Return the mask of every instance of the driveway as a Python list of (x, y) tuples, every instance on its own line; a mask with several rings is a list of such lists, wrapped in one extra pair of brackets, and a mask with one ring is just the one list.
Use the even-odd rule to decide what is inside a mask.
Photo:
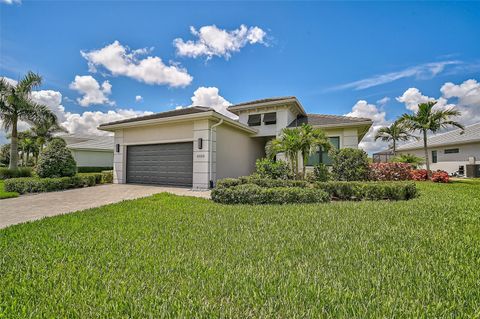
[(117, 184), (110, 184), (91, 187), (55, 192), (21, 196), (22, 197), (0, 200), (0, 228), (28, 221), (40, 219), (44, 217), (68, 213), (118, 202), (126, 200), (149, 196), (157, 193), (166, 192), (178, 195), (210, 198), (210, 191), (194, 191), (184, 188), (165, 187), (145, 185)]

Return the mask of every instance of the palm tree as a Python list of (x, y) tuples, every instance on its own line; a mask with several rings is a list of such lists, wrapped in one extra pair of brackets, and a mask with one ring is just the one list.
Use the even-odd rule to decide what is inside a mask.
[(425, 164), (424, 163), (424, 159), (411, 154), (401, 154), (396, 156), (391, 159), (391, 162), (404, 163), (410, 164), (415, 170), (419, 165)]
[[(35, 138), (40, 152), (42, 150), (45, 144), (53, 138), (55, 133), (62, 132), (67, 132), (67, 130), (57, 123), (57, 121), (47, 117), (48, 118), (41, 118), (33, 123), (34, 124), (31, 128), (31, 131)], [(35, 158), (37, 161), (38, 154), (36, 154)]]
[(9, 168), (16, 169), (18, 165), (18, 121), (24, 121), (31, 124), (43, 118), (48, 118), (52, 121), (57, 122), (55, 114), (46, 106), (35, 103), (31, 98), (30, 94), (33, 89), (41, 84), (41, 77), (33, 72), (28, 72), (26, 76), (15, 85), (10, 84), (4, 78), (0, 79), (0, 117), (3, 127), (6, 131), (11, 131), (11, 137), (10, 160)]
[(440, 129), (450, 127), (457, 127), (463, 130), (465, 128), (459, 123), (451, 120), (451, 117), (455, 117), (461, 114), (458, 110), (451, 108), (444, 110), (433, 110), (433, 108), (437, 102), (435, 101), (418, 104), (418, 111), (414, 114), (403, 114), (399, 120), (412, 130), (419, 131), (423, 134), (423, 140), (425, 156), (425, 162), (429, 178), (430, 176), (430, 166), (428, 152), (428, 144), (427, 140), (429, 132), (435, 133), (439, 131)]
[(34, 155), (38, 153), (38, 148), (35, 137), (32, 135), (31, 131), (27, 130), (28, 131), (19, 132), (18, 136), (19, 140), (19, 147), (21, 150), (24, 157), (22, 160), (23, 164), (23, 166), (28, 166), (29, 161), (30, 157), (30, 153)]
[(306, 170), (306, 163), (310, 154), (316, 151), (318, 146), (329, 148), (329, 143), (327, 138), (321, 129), (315, 129), (310, 125), (304, 124), (300, 127), (296, 128), (284, 128), (280, 137), (276, 139), (269, 141), (266, 146), (266, 150), (267, 156), (271, 158), (280, 153), (284, 153), (290, 165), (294, 178), (299, 178), (299, 153), (302, 157), (304, 165), (303, 166), (302, 177), (305, 178)]
[(396, 156), (396, 147), (398, 141), (406, 141), (412, 138), (418, 138), (410, 133), (409, 130), (401, 121), (397, 120), (389, 126), (379, 128), (376, 133), (374, 138), (376, 142), (379, 138), (384, 142), (392, 142), (393, 146), (393, 155)]
[(307, 177), (306, 176), (306, 168), (309, 156), (313, 153), (317, 151), (318, 147), (322, 147), (326, 150), (330, 150), (330, 143), (324, 132), (320, 129), (311, 127), (311, 125), (303, 124), (300, 128), (300, 151), (302, 156), (303, 164), (303, 178)]

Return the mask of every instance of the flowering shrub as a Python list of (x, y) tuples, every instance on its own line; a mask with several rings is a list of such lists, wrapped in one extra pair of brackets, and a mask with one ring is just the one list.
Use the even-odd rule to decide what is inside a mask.
[(407, 180), (411, 179), (411, 164), (394, 162), (392, 163), (376, 163), (370, 164), (370, 180), (377, 181), (394, 181)]
[(428, 179), (427, 169), (417, 169), (416, 170), (412, 170), (410, 173), (411, 179), (417, 181), (424, 181)]
[(449, 181), (449, 176), (447, 172), (445, 171), (439, 170), (434, 172), (433, 171), (431, 179), (433, 182), (444, 183), (448, 183)]

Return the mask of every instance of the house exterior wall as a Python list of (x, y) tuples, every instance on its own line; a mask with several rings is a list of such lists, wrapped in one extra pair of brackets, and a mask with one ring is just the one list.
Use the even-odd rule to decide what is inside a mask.
[[(449, 173), (453, 173), (459, 170), (459, 166), (470, 164), (469, 159), (473, 157), (476, 164), (480, 164), (480, 142), (476, 142), (478, 143), (462, 144), (428, 148), (430, 167), (431, 170), (443, 170)], [(414, 150), (400, 150), (396, 152), (399, 154), (411, 154), (419, 157), (424, 158), (424, 149), (416, 149)], [(445, 149), (459, 148), (459, 153), (445, 154)], [(437, 150), (437, 163), (432, 163), (432, 158), (431, 153), (433, 150)]]
[(70, 150), (77, 164), (77, 167), (113, 167), (113, 160), (114, 154), (110, 151), (101, 151), (79, 150)]
[(255, 169), (255, 162), (257, 158), (264, 157), (265, 153), (264, 148), (264, 140), (260, 138), (252, 138), (249, 134), (225, 125), (222, 125), (216, 128), (216, 178), (219, 179), (230, 177), (236, 177), (250, 175)]
[(274, 107), (268, 107), (260, 108), (252, 110), (243, 110), (238, 113), (239, 118), (239, 122), (248, 125), (248, 119), (249, 115), (258, 114), (262, 114), (274, 112), (276, 113), (276, 124), (265, 125), (263, 122), (263, 118), (260, 126), (253, 126), (258, 132), (255, 136), (261, 137), (264, 136), (279, 136), (282, 129), (286, 127), (297, 118), (297, 113), (293, 111), (290, 107), (286, 106), (276, 106)]

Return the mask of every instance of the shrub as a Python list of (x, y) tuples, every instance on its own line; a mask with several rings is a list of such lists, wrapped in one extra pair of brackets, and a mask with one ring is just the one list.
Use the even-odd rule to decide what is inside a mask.
[(243, 184), (226, 188), (222, 187), (213, 189), (211, 194), (212, 200), (218, 203), (229, 204), (277, 204), (300, 203), (317, 203), (329, 201), (329, 195), (321, 189), (293, 187), (277, 187), (269, 188), (261, 187), (255, 184)]
[(448, 173), (446, 171), (438, 170), (439, 171), (432, 172), (431, 180), (434, 182), (443, 183), (447, 183), (450, 181)]
[(237, 178), (228, 178), (217, 181), (216, 188), (227, 188), (245, 184), (254, 184), (263, 187), (271, 188), (274, 187), (307, 187), (308, 182), (303, 180), (285, 180), (273, 179), (261, 178), (255, 175), (251, 175), (253, 176), (249, 176)]
[(78, 173), (101, 173), (102, 171), (106, 171), (113, 170), (113, 167), (77, 167)]
[(325, 164), (321, 163), (316, 165), (315, 164), (313, 171), (313, 178), (315, 181), (322, 182), (328, 181), (330, 178), (330, 173), (327, 166)]
[(28, 193), (48, 192), (88, 186), (94, 186), (96, 183), (94, 175), (78, 175), (70, 177), (50, 178), (37, 178), (33, 177), (27, 178), (14, 178), (6, 180), (4, 186), (5, 191), (10, 192), (16, 192), (21, 194)]
[(418, 169), (416, 170), (412, 170), (410, 173), (411, 179), (417, 181), (424, 181), (428, 179), (428, 174), (426, 169)]
[(333, 181), (329, 182), (320, 182), (315, 184), (315, 187), (321, 189), (329, 194), (332, 199), (341, 200), (408, 200), (414, 198), (418, 195), (415, 183), (411, 182), (344, 182)]
[(290, 169), (287, 162), (281, 160), (274, 162), (271, 160), (264, 158), (256, 160), (256, 173), (259, 177), (263, 178), (276, 179), (280, 179), (287, 180), (290, 176)]
[[(78, 176), (83, 177), (84, 177), (87, 179), (88, 179), (92, 178), (94, 182), (94, 185), (96, 184), (101, 184), (102, 182), (102, 174), (100, 173), (79, 173)], [(93, 186), (93, 185), (89, 185), (89, 186)]]
[(106, 170), (101, 172), (102, 177), (101, 179), (102, 183), (113, 183), (113, 170)]
[(411, 165), (404, 163), (399, 163), (393, 162), (395, 163), (374, 163), (369, 166), (370, 170), (369, 175), (369, 179), (375, 181), (392, 181), (411, 180)]
[(0, 180), (2, 180), (12, 178), (27, 177), (31, 177), (32, 175), (32, 169), (29, 167), (20, 167), (16, 169), (2, 168), (0, 168)]
[(412, 168), (416, 169), (417, 167), (425, 162), (423, 158), (410, 154), (402, 154), (396, 156), (391, 159), (391, 162), (405, 163), (410, 164)]
[(76, 174), (76, 163), (70, 151), (66, 146), (65, 140), (56, 138), (51, 141), (41, 153), (38, 162), (36, 171), (39, 177), (46, 178), (73, 176)]
[(339, 150), (332, 152), (332, 171), (333, 175), (336, 180), (345, 181), (363, 181), (368, 179), (369, 169), (368, 155), (363, 150), (350, 148), (344, 148)]

